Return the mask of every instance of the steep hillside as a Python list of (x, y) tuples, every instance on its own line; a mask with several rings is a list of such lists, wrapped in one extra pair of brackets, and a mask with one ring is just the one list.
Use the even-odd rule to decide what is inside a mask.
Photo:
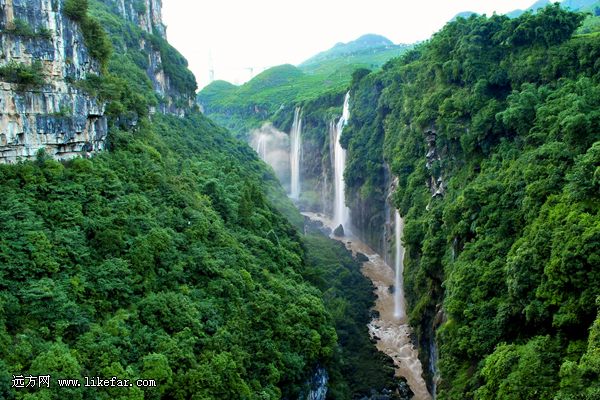
[(34, 158), (37, 151), (43, 149), (57, 159), (68, 159), (106, 149), (108, 118), (112, 123), (133, 124), (138, 118), (154, 112), (182, 115), (194, 105), (196, 83), (193, 74), (186, 69), (187, 61), (166, 42), (165, 29), (162, 24), (160, 0), (133, 1), (103, 0), (28, 1), (13, 0), (0, 3), (0, 42), (2, 50), (0, 61), (0, 162), (14, 162), (20, 159)]
[(89, 13), (109, 35), (113, 49), (112, 55), (108, 62), (108, 72), (123, 79), (124, 83), (136, 98), (135, 101), (143, 103), (139, 106), (140, 111), (149, 107), (151, 113), (158, 112), (177, 115), (182, 115), (193, 106), (197, 87), (195, 77), (187, 68), (187, 62), (183, 56), (166, 41), (165, 29), (161, 17), (161, 0), (141, 0), (137, 1), (109, 0), (89, 0)]
[[(459, 18), (434, 35), (430, 41), (387, 65), (378, 73), (365, 74), (351, 85), (351, 120), (342, 141), (349, 151), (346, 171), (347, 199), (354, 216), (365, 212), (364, 205), (385, 204), (386, 186), (397, 186), (392, 201), (406, 220), (404, 239), (407, 250), (404, 275), (412, 325), (417, 329), (424, 361), (429, 361), (431, 385), (437, 384), (438, 399), (596, 399), (600, 393), (599, 360), (597, 331), (600, 284), (600, 188), (598, 178), (600, 163), (600, 43), (594, 35), (572, 35), (584, 17), (553, 6), (512, 19), (505, 16)], [(368, 237), (379, 225), (381, 210), (366, 209), (366, 218), (355, 221)]]
[[(598, 144), (600, 140), (599, 41), (586, 26), (594, 17), (567, 11), (564, 4), (544, 7), (541, 1), (535, 11), (512, 17), (498, 15), (458, 17), (428, 41), (386, 64), (381, 71), (355, 70), (350, 80), (350, 123), (345, 129), (340, 143), (347, 149), (345, 179), (346, 203), (351, 209), (353, 232), (387, 257), (390, 252), (390, 214), (396, 207), (405, 221), (404, 242), (406, 248), (404, 275), (411, 324), (416, 330), (422, 360), (427, 367), (429, 386), (442, 399), (594, 399), (598, 397), (598, 309), (600, 244), (600, 201)], [(271, 121), (285, 132), (302, 123), (302, 160), (300, 171), (305, 183), (297, 205), (331, 214), (332, 181), (332, 128), (339, 119), (345, 90), (344, 85), (298, 102), (274, 104)], [(221, 83), (221, 90), (234, 93), (235, 89)], [(596, 7), (588, 2), (569, 6)]]
[[(272, 399), (308, 397), (312, 391), (328, 391), (328, 399), (347, 399), (404, 386), (394, 375), (391, 359), (379, 353), (369, 339), (366, 324), (375, 297), (358, 264), (342, 246), (315, 232), (303, 237), (304, 222), (271, 171), (248, 146), (198, 112), (192, 101), (196, 84), (184, 58), (167, 43), (158, 0), (80, 0), (19, 2), (15, 0), (0, 2), (3, 54), (0, 76), (7, 82), (2, 104), (25, 104), (9, 117), (19, 121), (26, 115), (25, 132), (16, 132), (23, 144), (45, 124), (64, 134), (62, 146), (88, 124), (102, 122), (101, 148), (76, 148), (65, 158), (47, 140), (13, 165), (0, 165), (0, 398), (5, 399)], [(285, 67), (246, 88), (256, 96), (305, 74), (294, 67)], [(122, 387), (90, 386), (84, 378), (129, 380)], [(60, 388), (58, 379), (78, 379), (81, 386)], [(50, 375), (48, 387), (30, 378)], [(96, 104), (99, 110), (89, 114), (89, 104)]]

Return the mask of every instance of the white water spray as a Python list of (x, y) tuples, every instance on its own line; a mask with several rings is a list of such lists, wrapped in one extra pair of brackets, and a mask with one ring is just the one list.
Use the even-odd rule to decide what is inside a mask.
[(403, 287), (403, 273), (404, 267), (403, 263), (405, 250), (402, 243), (402, 239), (404, 227), (404, 222), (398, 210), (395, 211), (395, 271), (394, 304), (394, 318), (401, 319), (405, 318), (405, 309)]
[(290, 197), (295, 200), (298, 200), (300, 195), (300, 169), (301, 149), (302, 145), (301, 138), (302, 122), (301, 117), (301, 110), (298, 106), (295, 111), (294, 119), (290, 134), (290, 160), (291, 174)]
[(279, 180), (289, 193), (290, 190), (289, 186), (290, 178), (290, 153), (289, 155), (290, 146), (289, 135), (276, 129), (272, 125), (267, 123), (260, 128), (252, 130), (249, 134), (249, 143), (261, 159), (271, 167)]
[(266, 134), (260, 133), (257, 137), (256, 152), (262, 160), (266, 160), (268, 152), (267, 151), (267, 143), (268, 137)]
[(345, 204), (345, 189), (344, 174), (346, 159), (346, 150), (342, 148), (340, 141), (341, 135), (346, 124), (349, 118), (349, 102), (350, 96), (348, 92), (345, 97), (342, 115), (335, 126), (332, 121), (330, 129), (330, 143), (334, 145), (333, 158), (333, 167), (335, 179), (334, 218), (334, 222), (336, 226), (342, 225), (345, 229), (349, 229), (350, 213), (349, 209)]

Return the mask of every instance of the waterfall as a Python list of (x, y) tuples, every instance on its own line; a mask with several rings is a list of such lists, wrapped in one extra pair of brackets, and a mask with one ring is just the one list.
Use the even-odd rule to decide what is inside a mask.
[(329, 376), (327, 372), (324, 368), (318, 368), (314, 375), (310, 381), (310, 390), (306, 396), (302, 395), (300, 396), (300, 400), (325, 400), (328, 390), (328, 386)]
[(429, 367), (430, 373), (432, 377), (432, 396), (435, 400), (437, 389), (437, 385), (440, 379), (439, 372), (437, 368), (438, 354), (437, 346), (436, 345), (435, 336), (430, 339), (430, 354)]
[[(378, 349), (393, 359), (396, 370), (396, 375), (404, 377), (414, 394), (413, 400), (431, 400), (423, 374), (423, 367), (418, 356), (418, 350), (412, 342), (412, 330), (408, 323), (406, 316), (402, 277), (402, 264), (397, 262), (396, 267), (401, 270), (394, 274), (393, 268), (387, 264), (381, 256), (355, 236), (338, 237), (333, 233), (330, 237), (343, 243), (355, 256), (361, 254), (369, 260), (362, 263), (361, 272), (372, 281), (377, 297), (374, 308), (375, 316), (368, 325), (370, 336), (375, 342)], [(403, 256), (402, 241), (403, 222), (399, 212), (395, 212), (396, 259), (401, 261)], [(313, 221), (317, 221), (332, 230), (336, 228), (334, 222), (321, 214), (306, 212), (301, 213)], [(391, 287), (396, 287), (392, 292)]]
[(404, 222), (397, 209), (395, 212), (395, 277), (394, 300), (394, 318), (401, 319), (405, 317), (405, 310), (403, 288), (403, 273), (404, 267), (403, 263), (404, 259), (404, 248), (402, 243), (402, 239), (404, 226)]
[(391, 236), (391, 225), (392, 227), (391, 218), (391, 210), (388, 202), (386, 200), (385, 204), (384, 209), (385, 222), (383, 226), (382, 239), (382, 256), (385, 260), (386, 264), (391, 265), (390, 248), (388, 240)]
[(265, 123), (261, 128), (253, 129), (249, 134), (249, 143), (261, 159), (270, 166), (280, 182), (289, 194), (290, 190), (289, 184), (290, 182), (290, 136), (286, 133), (278, 130), (269, 123)]
[(333, 167), (335, 180), (334, 183), (335, 192), (334, 201), (334, 222), (336, 226), (342, 225), (347, 230), (349, 229), (350, 213), (349, 209), (345, 204), (345, 189), (344, 174), (346, 158), (346, 150), (342, 148), (340, 141), (341, 135), (346, 124), (349, 118), (349, 102), (350, 96), (348, 92), (345, 97), (342, 115), (337, 124), (331, 124), (330, 129), (330, 145), (334, 145), (333, 156)]
[(267, 135), (266, 135), (262, 133), (257, 136), (256, 152), (262, 160), (266, 160), (267, 154)]
[(384, 182), (386, 182), (386, 195), (384, 205), (384, 220), (381, 244), (381, 253), (387, 265), (392, 265), (393, 261), (391, 252), (392, 250), (391, 241), (394, 236), (393, 234), (392, 209), (394, 209), (392, 205), (392, 198), (397, 186), (397, 180), (395, 179), (392, 181), (390, 177), (390, 170), (389, 166), (386, 162), (384, 165)]
[(301, 110), (298, 106), (295, 111), (294, 119), (290, 134), (290, 156), (291, 178), (291, 184), (290, 186), (291, 190), (290, 197), (295, 200), (298, 200), (300, 195), (300, 167), (301, 149), (302, 145), (301, 138), (302, 121), (300, 116), (301, 114)]

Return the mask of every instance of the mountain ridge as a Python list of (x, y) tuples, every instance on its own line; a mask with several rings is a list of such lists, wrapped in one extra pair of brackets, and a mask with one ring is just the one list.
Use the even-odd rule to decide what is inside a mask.
[(354, 40), (346, 43), (338, 43), (331, 48), (315, 55), (296, 66), (288, 64), (273, 67), (264, 71), (242, 85), (237, 86), (218, 81), (212, 82), (201, 90), (197, 96), (198, 103), (207, 115), (228, 128), (241, 137), (245, 137), (250, 129), (257, 128), (268, 120), (278, 120), (275, 114), (280, 110), (319, 97), (323, 91), (341, 93), (351, 81), (353, 72), (359, 68), (378, 69), (386, 62), (406, 52), (411, 46), (395, 44), (384, 36), (373, 34), (365, 34)]
[(356, 39), (346, 43), (342, 42), (338, 42), (334, 46), (327, 50), (320, 52), (299, 64), (298, 67), (302, 68), (332, 58), (350, 55), (366, 51), (370, 51), (383, 48), (388, 49), (401, 46), (400, 45), (396, 45), (389, 39), (381, 35), (369, 33), (363, 35)]

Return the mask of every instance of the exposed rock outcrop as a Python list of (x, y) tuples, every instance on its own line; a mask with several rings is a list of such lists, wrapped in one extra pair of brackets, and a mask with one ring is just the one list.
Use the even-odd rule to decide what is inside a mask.
[[(126, 41), (119, 41), (120, 45), (126, 48), (117, 48), (116, 51), (126, 51), (132, 47), (140, 50), (147, 58), (146, 73), (152, 83), (153, 88), (161, 100), (157, 107), (150, 110), (151, 113), (159, 112), (165, 114), (172, 114), (182, 116), (195, 104), (195, 87), (183, 92), (174, 84), (173, 80), (166, 71), (163, 51), (168, 46), (166, 42), (166, 28), (162, 21), (162, 0), (98, 0), (108, 6), (115, 13), (147, 34), (143, 36), (137, 41), (130, 43)], [(159, 44), (151, 35), (156, 35), (165, 43)], [(170, 57), (177, 57), (174, 53)]]
[(427, 161), (426, 166), (431, 173), (430, 179), (427, 183), (433, 197), (442, 196), (445, 194), (446, 188), (446, 184), (443, 177), (443, 171), (440, 170), (435, 166), (441, 164), (442, 158), (436, 144), (437, 136), (436, 129), (432, 128), (425, 132), (425, 137), (428, 147), (426, 157)]
[(148, 33), (154, 33), (166, 39), (166, 29), (162, 21), (162, 0), (104, 0), (115, 5), (116, 5), (119, 13), (123, 18), (139, 27), (144, 31)]
[(43, 82), (34, 85), (25, 84), (0, 77), (0, 162), (11, 162), (32, 157), (42, 148), (57, 159), (68, 159), (81, 154), (85, 155), (104, 149), (107, 132), (107, 122), (104, 116), (104, 105), (69, 83), (84, 78), (90, 73), (99, 74), (99, 64), (91, 58), (84, 44), (83, 36), (77, 24), (64, 16), (62, 12), (62, 2), (50, 0), (0, 0), (0, 68), (10, 65), (28, 69), (37, 63)]

